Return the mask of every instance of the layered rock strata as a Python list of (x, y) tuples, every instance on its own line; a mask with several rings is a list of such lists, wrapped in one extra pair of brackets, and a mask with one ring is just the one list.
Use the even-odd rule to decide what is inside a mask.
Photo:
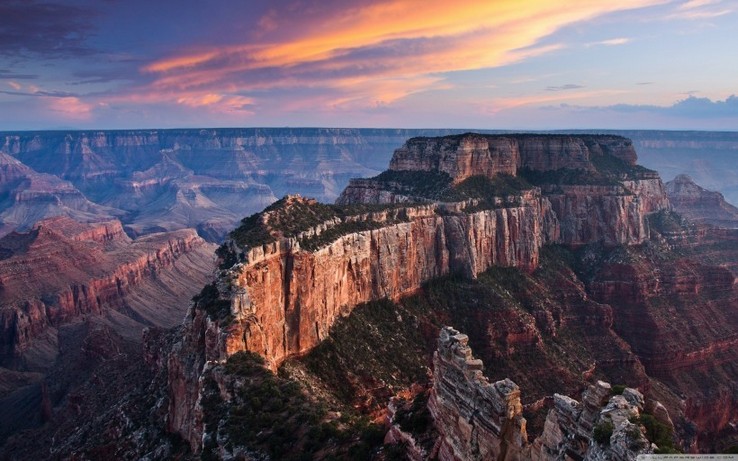
[[(123, 330), (131, 329), (134, 337), (139, 335), (142, 327), (148, 325), (168, 327), (177, 324), (184, 312), (181, 306), (212, 273), (212, 245), (207, 244), (191, 229), (165, 234), (155, 234), (132, 242), (124, 233), (120, 222), (115, 221), (94, 225), (82, 225), (66, 218), (57, 217), (42, 221), (30, 232), (22, 234), (12, 233), (0, 240), (3, 256), (0, 260), (0, 337), (4, 339), (0, 351), (0, 363), (5, 366), (44, 368), (55, 355), (55, 328), (88, 314), (112, 315)], [(148, 296), (149, 291), (160, 293), (157, 297)], [(123, 321), (126, 316), (132, 320)]]
[(468, 345), (468, 337), (449, 327), (441, 330), (437, 350), (434, 356), (433, 386), (428, 405), (436, 427), (441, 434), (438, 458), (442, 460), (473, 460), (494, 459), (502, 461), (524, 459), (524, 447), (528, 444), (525, 419), (522, 415), (522, 405), (520, 399), (520, 390), (516, 384), (508, 379), (491, 383), (483, 376), (483, 362), (473, 357), (471, 349)]
[[(395, 299), (419, 289), (424, 282), (450, 273), (472, 277), (493, 266), (515, 267), (528, 271), (537, 268), (540, 247), (548, 242), (577, 245), (601, 241), (607, 244), (639, 244), (649, 237), (646, 214), (668, 205), (659, 178), (640, 173), (619, 184), (596, 186), (566, 186), (549, 190), (533, 186), (501, 197), (488, 197), (455, 203), (436, 202), (400, 207), (361, 218), (372, 220), (374, 229), (347, 233), (332, 238), (311, 251), (300, 247), (304, 237), (313, 237), (346, 223), (333, 219), (291, 238), (279, 236), (271, 243), (240, 247), (234, 240), (229, 243), (232, 253), (241, 255), (240, 262), (223, 272), (218, 283), (218, 297), (230, 305), (229, 316), (223, 319), (206, 315), (197, 307), (189, 314), (185, 329), (194, 331), (189, 337), (203, 348), (197, 355), (172, 356), (170, 383), (174, 392), (181, 396), (171, 408), (171, 427), (197, 446), (196, 412), (199, 373), (208, 361), (222, 361), (238, 351), (247, 350), (261, 354), (273, 370), (290, 355), (303, 354), (323, 340), (338, 317), (349, 313), (357, 304), (383, 298)], [(396, 152), (391, 168), (449, 174), (455, 182), (474, 176), (493, 177), (516, 174), (519, 168), (576, 168), (595, 171), (595, 157), (607, 156), (619, 165), (632, 165), (636, 161), (632, 146), (625, 138), (552, 136), (486, 137), (467, 135), (435, 139), (421, 138), (412, 140)], [(341, 197), (354, 197), (341, 203), (378, 203), (376, 198), (367, 200), (350, 185)]]
[(305, 352), (325, 338), (336, 319), (360, 303), (383, 298), (395, 299), (418, 289), (424, 282), (449, 274), (460, 274), (470, 278), (494, 265), (532, 270), (538, 263), (540, 247), (557, 236), (556, 222), (534, 191), (522, 196), (518, 206), (467, 213), (438, 213), (438, 205), (401, 209), (395, 213), (404, 215), (409, 220), (376, 229), (344, 235), (315, 251), (301, 250), (299, 238), (285, 239), (247, 251), (244, 262), (231, 269), (223, 279), (223, 292), (230, 293), (233, 323), (218, 336), (222, 338), (210, 355), (211, 359), (223, 359), (240, 350), (249, 350), (263, 355), (275, 368), (288, 356)]
[(675, 210), (685, 217), (695, 221), (710, 224), (721, 227), (738, 228), (738, 208), (727, 202), (721, 193), (707, 190), (699, 186), (688, 175), (679, 175), (672, 180), (666, 183), (666, 191), (670, 201), (673, 205)]
[[(508, 379), (491, 383), (483, 375), (483, 362), (475, 359), (469, 346), (467, 336), (450, 327), (441, 329), (437, 350), (434, 356), (434, 370), (433, 385), (428, 405), (440, 437), (436, 446), (438, 459), (446, 461), (464, 461), (488, 459), (553, 461), (574, 459), (587, 460), (635, 460), (638, 455), (652, 453), (654, 448), (645, 436), (636, 420), (645, 410), (645, 399), (637, 389), (625, 388), (621, 395), (612, 395), (610, 384), (599, 381), (584, 392), (581, 402), (560, 394), (553, 395), (554, 406), (547, 415), (543, 433), (532, 444), (528, 441), (518, 385)], [(669, 422), (668, 415), (659, 404), (654, 402), (660, 417)]]

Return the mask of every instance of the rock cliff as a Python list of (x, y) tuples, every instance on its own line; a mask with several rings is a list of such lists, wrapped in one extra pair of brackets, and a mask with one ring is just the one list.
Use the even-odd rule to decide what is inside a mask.
[[(425, 282), (451, 273), (471, 278), (495, 265), (533, 271), (538, 265), (540, 248), (547, 243), (578, 245), (600, 242), (610, 245), (641, 243), (649, 237), (646, 215), (669, 205), (657, 174), (634, 167), (635, 155), (628, 140), (616, 137), (523, 136), (500, 137), (466, 135), (435, 139), (412, 139), (394, 155), (387, 186), (409, 192), (405, 199), (379, 204), (350, 185), (339, 199), (340, 206), (321, 205), (299, 197), (289, 197), (246, 219), (220, 251), (223, 271), (217, 285), (204, 291), (187, 318), (185, 330), (193, 345), (178, 350), (200, 352), (171, 355), (170, 387), (177, 397), (171, 407), (170, 427), (185, 436), (195, 449), (200, 442), (196, 413), (200, 390), (199, 373), (209, 362), (218, 363), (243, 350), (259, 353), (273, 370), (289, 357), (306, 353), (325, 339), (335, 321), (361, 303), (384, 298), (396, 299), (419, 289)], [(598, 183), (580, 185), (557, 181), (562, 173), (595, 177)], [(437, 180), (445, 195), (422, 199), (428, 188), (423, 179)], [(524, 168), (541, 186), (532, 185), (522, 178), (514, 178)], [(557, 167), (550, 182), (548, 171), (535, 168)], [(411, 200), (419, 203), (397, 204)]]
[[(138, 336), (142, 327), (149, 325), (168, 327), (178, 324), (184, 312), (182, 305), (196, 291), (193, 287), (205, 282), (211, 274), (212, 246), (207, 244), (190, 229), (167, 234), (155, 234), (133, 241), (127, 237), (118, 221), (89, 225), (79, 224), (67, 218), (56, 217), (41, 221), (28, 233), (11, 233), (0, 240), (0, 318), (2, 345), (0, 360), (3, 366), (44, 369), (52, 363), (56, 353), (56, 328), (90, 314), (110, 317), (130, 336)], [(156, 297), (148, 297), (153, 293), (158, 293)]]
[[(35, 178), (34, 187), (24, 186), (24, 200), (17, 205), (0, 202), (0, 235), (15, 230), (27, 230), (36, 220), (55, 215), (65, 215), (88, 222), (120, 218), (130, 236), (194, 227), (201, 236), (211, 241), (221, 241), (242, 217), (258, 211), (286, 193), (302, 193), (328, 201), (333, 201), (351, 177), (376, 174), (385, 166), (392, 149), (410, 136), (426, 134), (448, 134), (449, 130), (412, 130), (253, 128), (235, 129), (145, 130), (0, 133), (0, 155), (32, 172)], [(0, 194), (5, 184), (14, 188), (17, 183), (7, 183), (0, 172)]]
[[(543, 433), (530, 444), (528, 440), (518, 386), (508, 379), (491, 383), (483, 375), (483, 363), (472, 355), (467, 336), (450, 327), (445, 327), (441, 331), (434, 359), (433, 385), (428, 405), (440, 437), (435, 447), (438, 460), (458, 461), (492, 459), (501, 460), (531, 460), (550, 461), (574, 459), (589, 460), (635, 460), (638, 455), (653, 453), (655, 446), (647, 437), (647, 428), (642, 426), (642, 419), (652, 425), (654, 417), (646, 413), (646, 401), (637, 389), (623, 388), (621, 395), (613, 395), (610, 384), (600, 381), (588, 388), (583, 394), (581, 402), (560, 394), (553, 395), (553, 405), (546, 418)], [(659, 408), (658, 415), (665, 423), (672, 424), (659, 402), (650, 402), (651, 408)], [(661, 442), (671, 447), (671, 440), (666, 438)]]
[(707, 223), (717, 226), (731, 228), (738, 228), (738, 208), (726, 202), (724, 196), (718, 192), (709, 191), (699, 186), (688, 175), (679, 175), (672, 180), (666, 183), (666, 191), (674, 209), (685, 217), (694, 221)]
[[(449, 175), (452, 184), (459, 184), (474, 176), (494, 177), (502, 175), (521, 176), (540, 188), (545, 201), (549, 203), (561, 225), (560, 244), (579, 245), (601, 240), (608, 244), (631, 244), (643, 242), (649, 236), (645, 215), (670, 207), (663, 185), (656, 173), (636, 165), (636, 155), (631, 142), (618, 136), (512, 135), (488, 135), (466, 134), (439, 138), (413, 138), (396, 150), (390, 163), (390, 172), (424, 172)], [(437, 199), (424, 190), (402, 184), (403, 177), (399, 175), (381, 175), (375, 178), (352, 180), (336, 202), (340, 204), (371, 203), (402, 203), (415, 200)], [(414, 181), (431, 181), (434, 177), (414, 177)]]

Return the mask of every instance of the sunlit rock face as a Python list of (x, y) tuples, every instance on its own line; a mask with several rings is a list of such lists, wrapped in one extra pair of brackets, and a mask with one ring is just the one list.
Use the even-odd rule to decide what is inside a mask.
[[(424, 282), (450, 273), (472, 277), (492, 266), (517, 267), (529, 271), (537, 268), (540, 247), (548, 242), (575, 245), (599, 242), (611, 245), (641, 243), (650, 235), (645, 220), (647, 214), (669, 206), (658, 176), (648, 173), (614, 185), (571, 185), (531, 187), (507, 196), (477, 212), (476, 202), (412, 204), (394, 208), (392, 212), (367, 214), (377, 229), (345, 233), (312, 250), (301, 248), (299, 238), (278, 238), (272, 243), (237, 249), (242, 255), (241, 263), (231, 269), (223, 296), (231, 299), (231, 313), (235, 320), (218, 344), (214, 357), (222, 359), (239, 350), (251, 350), (264, 356), (275, 367), (289, 355), (304, 353), (325, 338), (334, 321), (360, 303), (383, 298), (395, 298), (416, 291)], [(636, 160), (631, 143), (620, 137), (518, 136), (485, 136), (471, 134), (441, 138), (415, 138), (396, 151), (390, 166), (394, 168), (440, 171), (454, 178), (512, 176), (529, 163), (536, 168), (569, 166), (596, 170), (597, 156), (608, 155), (629, 166)], [(376, 204), (375, 196), (367, 197), (350, 184), (338, 202), (354, 205)], [(315, 236), (337, 225), (332, 220), (302, 233)], [(296, 196), (286, 207), (308, 206), (309, 201)]]
[[(197, 369), (209, 361), (221, 361), (244, 349), (262, 355), (273, 370), (288, 357), (308, 351), (324, 340), (338, 317), (347, 314), (360, 303), (385, 298), (395, 299), (418, 290), (424, 282), (450, 273), (472, 278), (494, 265), (532, 271), (538, 266), (540, 249), (546, 242), (573, 245), (601, 242), (609, 245), (642, 243), (650, 235), (645, 221), (647, 214), (669, 206), (659, 179), (653, 172), (617, 176), (605, 185), (528, 186), (484, 202), (474, 199), (452, 203), (425, 200), (419, 203), (411, 196), (402, 197), (384, 189), (378, 179), (351, 183), (338, 199), (340, 205), (359, 206), (390, 203), (396, 206), (350, 219), (372, 221), (373, 229), (340, 233), (315, 248), (302, 248), (305, 236), (316, 236), (341, 226), (334, 218), (291, 237), (277, 236), (269, 243), (241, 247), (234, 239), (226, 245), (240, 258), (234, 266), (224, 269), (218, 283), (218, 296), (231, 307), (226, 321), (211, 320), (193, 308), (184, 329), (200, 332), (187, 335), (202, 348), (198, 355), (172, 356), (172, 389), (197, 389)], [(635, 165), (635, 153), (627, 139), (610, 136), (483, 136), (471, 134), (444, 138), (416, 138), (396, 151), (390, 166), (395, 171), (428, 171), (449, 176), (453, 185), (474, 177), (513, 177), (523, 171), (571, 170), (598, 173), (603, 158), (627, 170)], [(173, 408), (172, 428), (196, 443), (197, 426), (192, 424), (198, 393), (186, 393)], [(297, 197), (287, 197), (281, 207), (308, 207), (311, 201)], [(274, 211), (265, 211), (259, 220), (269, 222)]]

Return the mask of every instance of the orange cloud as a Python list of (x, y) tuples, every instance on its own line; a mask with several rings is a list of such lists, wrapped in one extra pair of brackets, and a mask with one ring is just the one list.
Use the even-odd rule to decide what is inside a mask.
[(51, 111), (61, 113), (66, 118), (81, 120), (85, 120), (90, 118), (93, 109), (93, 105), (83, 102), (77, 97), (63, 97), (59, 98), (53, 97), (45, 98)]
[[(414, 92), (433, 87), (440, 79), (438, 74), (506, 65), (560, 49), (561, 45), (538, 46), (539, 41), (562, 27), (612, 12), (665, 3), (669, 0), (622, 0), (618, 2), (603, 2), (599, 0), (502, 0), (498, 1), (474, 0), (458, 4), (442, 0), (387, 0), (335, 12), (305, 25), (301, 23), (298, 33), (288, 28), (302, 19), (273, 13), (262, 19), (262, 27), (273, 32), (269, 37), (292, 34), (289, 39), (267, 42), (254, 42), (210, 49), (163, 59), (141, 69), (156, 76), (152, 86), (158, 92), (199, 92), (204, 99), (211, 94), (222, 94), (226, 86), (237, 92), (276, 88), (313, 87), (342, 90), (337, 101), (394, 101)], [(201, 101), (178, 97), (179, 104), (193, 105)], [(409, 88), (405, 92), (392, 82), (401, 82)]]

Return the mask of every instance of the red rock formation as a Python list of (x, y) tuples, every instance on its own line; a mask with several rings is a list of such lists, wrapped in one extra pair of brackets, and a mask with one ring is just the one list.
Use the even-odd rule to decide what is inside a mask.
[(344, 315), (360, 303), (383, 298), (395, 298), (415, 291), (426, 281), (451, 273), (458, 273), (472, 277), (494, 265), (517, 267), (530, 271), (538, 265), (538, 251), (550, 234), (556, 236), (556, 227), (547, 229), (540, 199), (534, 192), (525, 196), (519, 206), (469, 213), (437, 215), (433, 206), (405, 210), (405, 214), (413, 216), (410, 222), (395, 224), (375, 230), (348, 234), (314, 252), (301, 250), (297, 239), (285, 239), (249, 251), (244, 264), (236, 267), (227, 278), (234, 296), (231, 310), (236, 322), (227, 330), (220, 350), (212, 358), (224, 358), (239, 350), (251, 350), (264, 356), (275, 367), (288, 356), (305, 352), (323, 340), (338, 316)]
[[(373, 217), (374, 222), (387, 223), (378, 229), (344, 235), (314, 251), (301, 249), (298, 237), (251, 248), (233, 248), (244, 255), (243, 262), (232, 267), (219, 280), (220, 296), (231, 301), (230, 317), (222, 323), (203, 318), (203, 313), (190, 313), (186, 328), (204, 349), (198, 359), (172, 357), (170, 384), (178, 396), (170, 426), (188, 438), (195, 448), (199, 442), (192, 415), (196, 411), (197, 393), (185, 389), (196, 389), (199, 372), (187, 367), (201, 367), (209, 361), (221, 361), (238, 351), (247, 350), (261, 354), (273, 370), (288, 356), (307, 352), (325, 338), (338, 317), (349, 313), (357, 304), (382, 298), (396, 298), (414, 292), (425, 282), (451, 272), (471, 277), (493, 266), (517, 267), (529, 271), (537, 268), (540, 248), (545, 243), (583, 244), (601, 241), (607, 244), (639, 244), (649, 237), (645, 214), (667, 205), (658, 178), (630, 179), (630, 190), (624, 185), (600, 186), (562, 186), (565, 192), (549, 191), (550, 200), (536, 187), (516, 195), (496, 199), (493, 209), (471, 211), (477, 202), (415, 206), (400, 210), (407, 222), (395, 223), (385, 217)], [(631, 145), (621, 137), (485, 137), (466, 135), (439, 139), (414, 139), (397, 152), (391, 168), (446, 171), (456, 180), (479, 174), (493, 176), (501, 172), (512, 174), (521, 163), (533, 168), (586, 166), (594, 169), (590, 157), (607, 153), (630, 165), (635, 160)], [(509, 344), (535, 341), (535, 330), (509, 333)], [(517, 145), (526, 141), (534, 151), (518, 152)], [(335, 224), (331, 222), (307, 232), (314, 235)], [(363, 203), (363, 192), (355, 195)], [(591, 320), (599, 326), (603, 320)], [(639, 194), (657, 196), (640, 198)]]
[[(675, 393), (682, 396), (683, 401), (666, 405), (671, 412), (683, 411), (686, 418), (696, 424), (699, 434), (696, 444), (703, 449), (711, 446), (714, 435), (735, 422), (738, 406), (732, 384), (738, 377), (733, 365), (738, 359), (738, 321), (734, 312), (738, 297), (734, 275), (728, 268), (704, 264), (688, 258), (662, 259), (655, 253), (640, 253), (631, 257), (623, 254), (609, 256), (590, 282), (589, 289), (595, 299), (613, 306), (615, 331), (628, 342), (645, 367), (648, 374), (664, 383)], [(677, 251), (700, 254), (700, 245), (691, 244), (691, 248)], [(729, 254), (735, 256), (735, 246)]]
[(390, 170), (442, 171), (449, 174), (457, 184), (470, 176), (481, 175), (491, 177), (497, 174), (506, 174), (515, 175), (521, 166), (540, 171), (555, 170), (563, 168), (593, 170), (592, 157), (596, 156), (611, 155), (622, 160), (628, 164), (634, 165), (637, 157), (630, 140), (617, 136), (522, 135), (483, 135), (468, 133), (469, 134), (434, 138), (413, 138), (406, 142), (404, 146), (396, 150), (390, 163)]
[[(0, 261), (0, 299), (3, 307), (0, 311), (0, 336), (3, 340), (1, 357), (4, 364), (44, 366), (43, 360), (30, 359), (29, 353), (37, 346), (37, 338), (54, 332), (54, 328), (86, 314), (104, 314), (108, 309), (117, 310), (143, 324), (169, 326), (176, 324), (184, 310), (180, 303), (185, 302), (209, 276), (212, 246), (206, 244), (190, 229), (167, 234), (156, 234), (134, 241), (128, 239), (118, 221), (93, 225), (82, 225), (65, 218), (53, 218), (41, 222), (27, 234), (11, 234), (0, 240), (0, 247), (5, 250), (6, 257)], [(171, 294), (162, 293), (161, 297), (145, 299), (147, 290), (165, 288), (152, 285), (169, 279), (173, 276), (183, 278), (177, 284), (194, 283), (188, 290), (181, 291), (179, 286), (170, 286)]]
[[(482, 374), (483, 363), (472, 355), (467, 336), (450, 327), (441, 329), (437, 350), (434, 356), (434, 377), (428, 407), (440, 436), (436, 444), (437, 456), (441, 461), (504, 460), (527, 460), (550, 461), (569, 459), (607, 459), (623, 461), (635, 460), (638, 454), (653, 453), (651, 445), (639, 428), (632, 420), (645, 410), (645, 399), (639, 391), (627, 387), (621, 395), (612, 396), (610, 384), (599, 381), (584, 392), (581, 403), (569, 397), (558, 394), (553, 395), (554, 406), (547, 415), (543, 433), (532, 444), (528, 441), (518, 385), (508, 379), (491, 383)], [(609, 423), (612, 430), (607, 443), (597, 443), (594, 436), (595, 426)], [(660, 416), (668, 420), (668, 414), (660, 407)]]
[(501, 137), (489, 137), (473, 134), (459, 136), (436, 138), (414, 138), (406, 142), (405, 146), (396, 150), (390, 163), (390, 170), (407, 170), (438, 171), (448, 173), (457, 184), (472, 175), (483, 175), (491, 177), (497, 174), (503, 173), (514, 175), (520, 160), (520, 156), (515, 140)]
[(449, 327), (441, 330), (437, 351), (434, 356), (434, 379), (428, 406), (441, 436), (438, 448), (438, 459), (446, 461), (465, 461), (491, 459), (503, 461), (525, 459), (523, 451), (527, 444), (526, 421), (523, 417), (519, 387), (509, 379), (491, 383), (482, 375), (483, 361), (474, 358), (468, 344), (468, 337)]

